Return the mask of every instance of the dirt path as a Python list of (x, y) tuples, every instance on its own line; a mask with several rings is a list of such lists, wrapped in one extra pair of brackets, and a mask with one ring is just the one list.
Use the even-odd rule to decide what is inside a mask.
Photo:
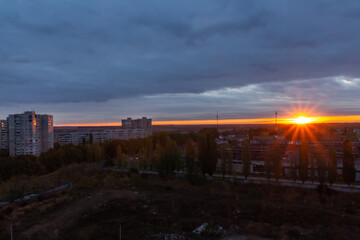
[(44, 232), (53, 232), (53, 237), (57, 238), (59, 230), (64, 229), (71, 226), (82, 216), (90, 209), (97, 205), (101, 204), (107, 201), (115, 199), (134, 199), (140, 196), (137, 192), (125, 190), (100, 190), (95, 192), (90, 195), (74, 201), (69, 203), (65, 206), (61, 208), (38, 224), (33, 226), (22, 233), (19, 237), (22, 238), (30, 238), (34, 234)]

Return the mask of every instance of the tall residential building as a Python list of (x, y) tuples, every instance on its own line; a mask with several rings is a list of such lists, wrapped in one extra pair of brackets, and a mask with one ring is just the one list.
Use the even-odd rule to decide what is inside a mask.
[(8, 122), (5, 120), (0, 120), (0, 149), (8, 149)]
[(29, 111), (21, 114), (17, 114), (11, 115), (7, 118), (8, 128), (8, 147), (10, 156), (23, 155), (29, 154), (38, 156), (42, 152), (46, 151), (54, 146), (53, 123), (53, 115), (43, 115), (37, 114), (33, 111)]
[(42, 143), (41, 149), (42, 147), (41, 151), (44, 152), (54, 147), (54, 136), (53, 121), (53, 117), (52, 115), (48, 115), (44, 114), (46, 115), (38, 115), (41, 119), (41, 145)]

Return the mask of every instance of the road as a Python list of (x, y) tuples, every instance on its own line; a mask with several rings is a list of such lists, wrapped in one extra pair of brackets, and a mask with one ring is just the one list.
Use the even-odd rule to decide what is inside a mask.
[[(305, 181), (303, 184), (300, 180), (295, 182), (291, 180), (287, 179), (280, 179), (277, 181), (274, 179), (267, 180), (269, 179), (262, 177), (248, 177), (246, 180), (244, 176), (233, 176), (225, 175), (225, 179), (231, 181), (235, 181), (244, 183), (263, 184), (268, 184), (284, 186), (299, 187), (301, 188), (316, 189), (319, 184), (319, 182), (314, 181), (314, 184), (310, 181)], [(348, 192), (355, 192), (360, 193), (360, 185), (353, 185), (349, 186), (344, 184), (340, 184), (336, 184), (328, 185), (328, 187), (332, 189), (337, 191)], [(160, 174), (157, 171), (139, 170), (139, 173), (155, 175)], [(105, 168), (105, 170), (110, 170), (120, 172), (127, 172), (127, 169), (109, 168)], [(176, 171), (176, 177), (185, 177), (185, 172), (181, 171)], [(214, 178), (223, 178), (222, 174), (214, 174), (213, 177), (207, 176), (208, 179)]]

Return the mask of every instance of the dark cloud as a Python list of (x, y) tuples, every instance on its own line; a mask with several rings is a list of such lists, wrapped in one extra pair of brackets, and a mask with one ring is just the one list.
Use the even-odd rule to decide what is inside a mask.
[[(359, 78), (360, 74), (359, 42), (360, 38), (358, 15), (360, 3), (353, 1), (299, 1), (295, 2), (281, 1), (221, 1), (217, 0), (191, 1), (128, 1), (122, 2), (113, 0), (99, 1), (92, 0), (84, 1), (6, 0), (0, 2), (0, 106), (15, 104), (14, 107), (29, 104), (39, 106), (44, 103), (59, 104), (81, 104), (94, 103), (108, 104), (112, 101), (128, 101), (149, 96), (172, 95), (189, 97), (190, 101), (203, 93), (229, 88), (239, 89), (254, 84), (263, 90), (256, 94), (261, 104), (268, 92), (287, 94), (288, 89), (305, 89), (311, 94), (327, 94), (323, 86), (340, 89), (345, 87), (333, 79), (340, 77)], [(172, 102), (167, 108), (192, 114), (190, 104), (179, 106)], [(228, 102), (220, 103), (218, 98), (212, 98), (214, 108), (224, 107)], [(347, 88), (348, 97), (358, 99), (357, 94)], [(205, 112), (210, 111), (200, 100), (196, 113), (203, 107)], [(257, 106), (256, 110), (266, 111), (266, 107)], [(153, 105), (163, 109), (158, 102)], [(139, 111), (145, 111), (134, 103)], [(252, 111), (243, 107), (244, 112)]]

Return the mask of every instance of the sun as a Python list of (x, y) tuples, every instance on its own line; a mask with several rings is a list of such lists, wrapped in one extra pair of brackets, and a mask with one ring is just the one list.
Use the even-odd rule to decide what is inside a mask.
[(295, 117), (294, 122), (297, 124), (304, 124), (311, 123), (312, 121), (312, 119), (308, 117), (300, 116), (296, 118)]

